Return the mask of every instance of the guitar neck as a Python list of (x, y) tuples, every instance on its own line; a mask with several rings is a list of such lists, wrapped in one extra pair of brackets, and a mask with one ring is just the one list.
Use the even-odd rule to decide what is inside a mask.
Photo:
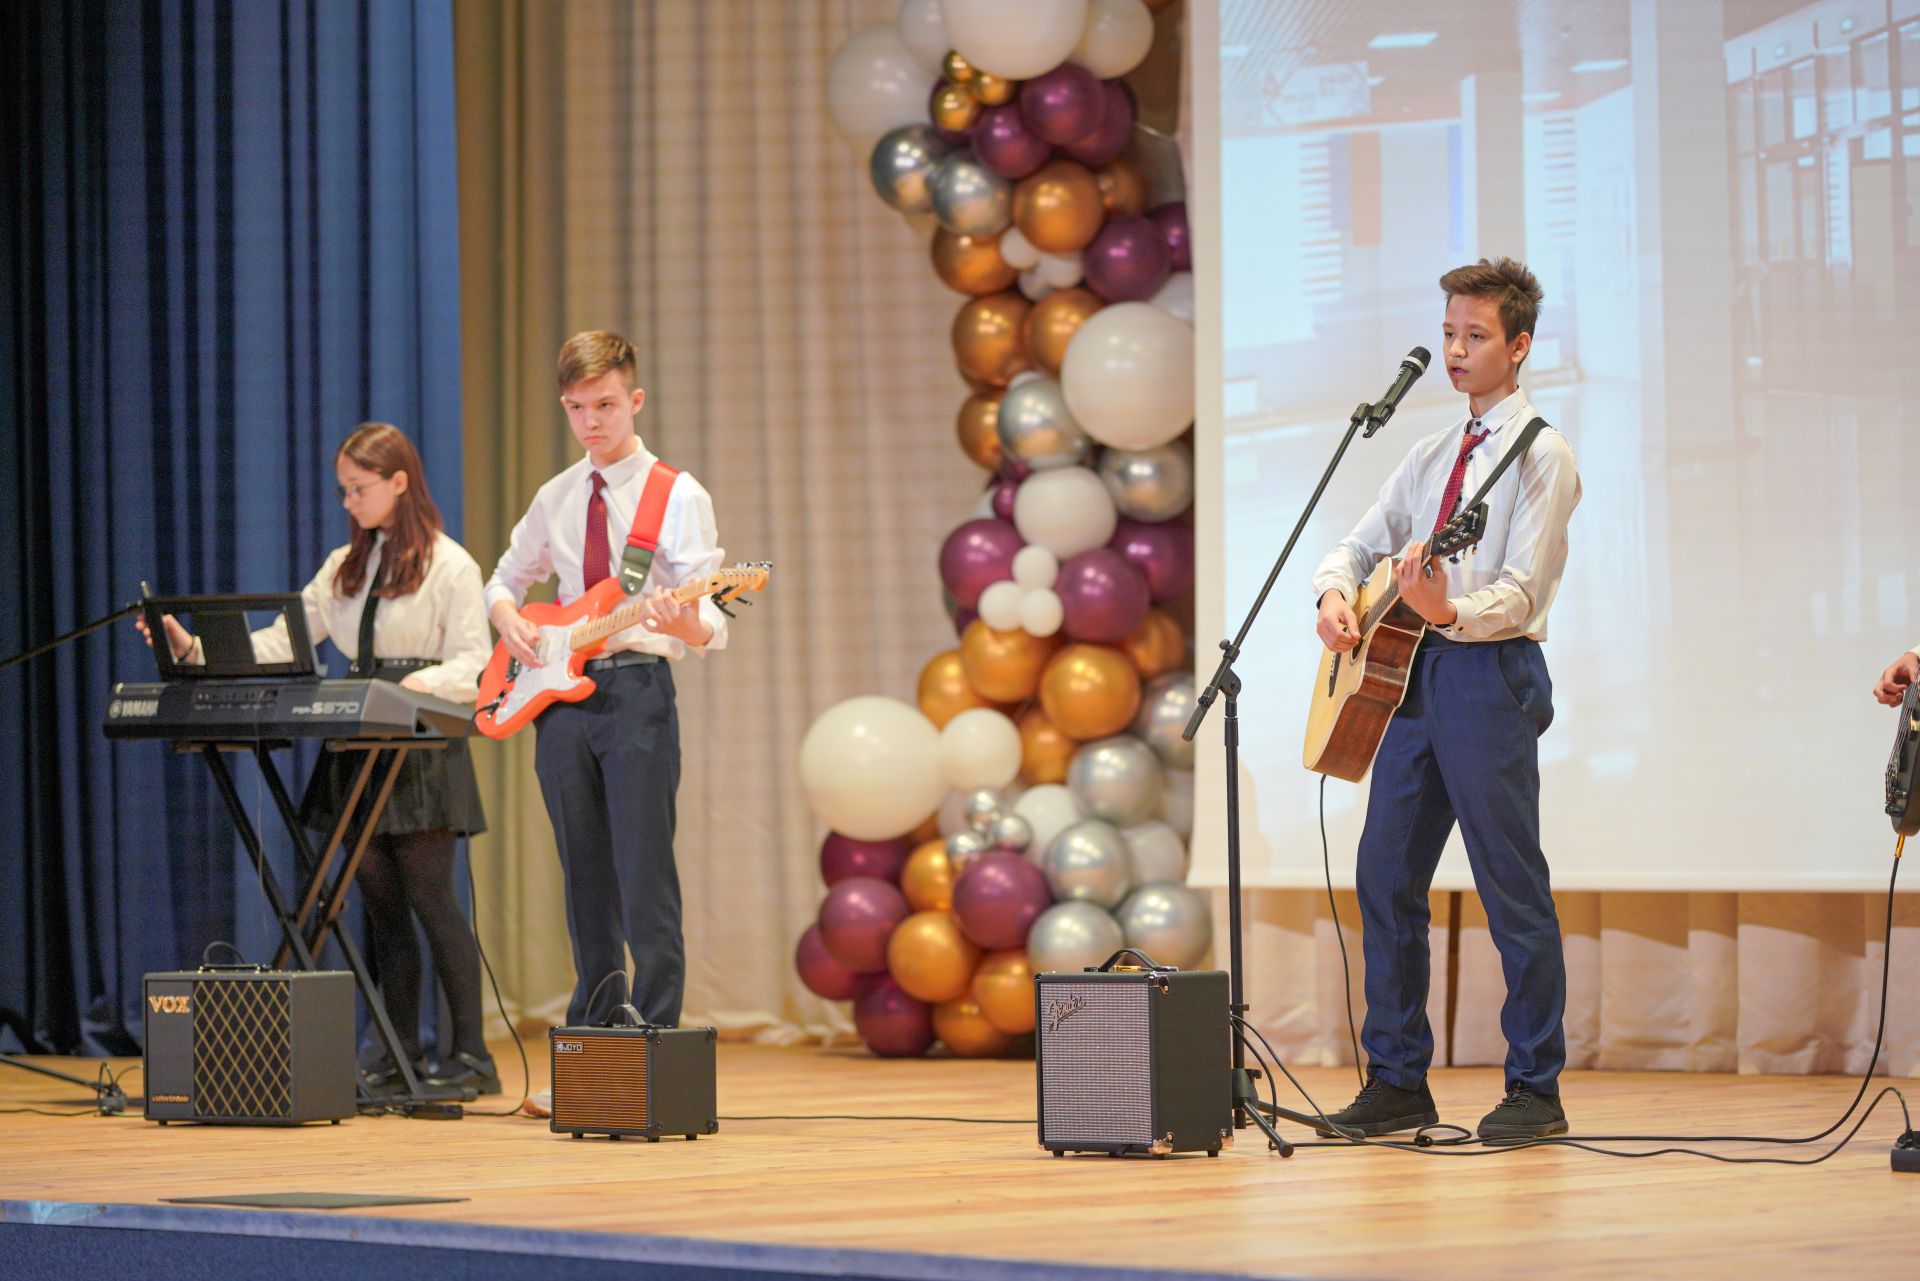
[(1360, 635), (1364, 637), (1370, 634), (1400, 600), (1400, 595), (1397, 582), (1390, 580), (1379, 597), (1369, 608), (1359, 624)]
[[(600, 618), (580, 625), (569, 634), (570, 649), (580, 650), (627, 629), (639, 623), (644, 613), (644, 597), (635, 596)], [(686, 584), (670, 590), (669, 595), (675, 603), (686, 604), (706, 594), (706, 583), (700, 582)]]

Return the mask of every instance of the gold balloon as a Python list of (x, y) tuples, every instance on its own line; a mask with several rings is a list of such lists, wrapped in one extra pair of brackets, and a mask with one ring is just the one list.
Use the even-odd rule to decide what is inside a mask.
[(1023, 630), (996, 631), (977, 619), (968, 625), (961, 637), (960, 653), (964, 670), (971, 685), (982, 696), (1000, 703), (1017, 703), (1033, 697), (1049, 659), (1061, 643), (1058, 635), (1038, 639)]
[(1050, 376), (1058, 376), (1065, 357), (1067, 346), (1088, 317), (1105, 305), (1099, 297), (1086, 288), (1077, 287), (1053, 291), (1034, 304), (1027, 317), (1024, 328), (1024, 338), (1029, 357)]
[(977, 1058), (1000, 1057), (1012, 1048), (1016, 1038), (996, 1027), (984, 1017), (980, 1006), (969, 996), (935, 1005), (932, 1015), (933, 1029), (936, 1036), (956, 1057)]
[(1035, 997), (1032, 964), (1023, 948), (989, 953), (981, 962), (975, 972), (970, 994), (987, 1021), (1002, 1032), (1015, 1035), (1033, 1031), (1036, 1023)]
[(982, 112), (982, 104), (963, 85), (947, 84), (938, 89), (931, 100), (930, 109), (931, 119), (936, 128), (953, 133), (961, 133), (972, 126)]
[(917, 911), (947, 912), (951, 910), (954, 873), (944, 840), (937, 837), (917, 845), (902, 867), (900, 887), (909, 904)]
[(1039, 683), (1040, 702), (1049, 719), (1065, 734), (1081, 742), (1121, 733), (1131, 724), (1140, 705), (1140, 677), (1132, 664), (1121, 651), (1107, 646), (1078, 643), (1066, 646), (1048, 664)]
[(973, 98), (983, 106), (1002, 105), (1012, 100), (1018, 89), (1018, 82), (1009, 79), (978, 71), (967, 87)]
[(1101, 193), (1104, 207), (1111, 216), (1130, 216), (1145, 213), (1149, 198), (1149, 187), (1143, 171), (1130, 156), (1123, 155), (1095, 171), (1095, 179)]
[(1145, 0), (1147, 8), (1152, 12), (1159, 12), (1171, 6), (1176, 0)]
[(1183, 665), (1186, 658), (1186, 639), (1178, 623), (1160, 609), (1150, 608), (1137, 630), (1121, 643), (1121, 647), (1144, 681)]
[(956, 50), (948, 52), (943, 61), (943, 72), (947, 79), (955, 84), (965, 84), (971, 81), (979, 74), (968, 60)]
[(960, 651), (956, 648), (937, 655), (924, 666), (919, 676), (917, 688), (917, 701), (921, 711), (938, 727), (942, 728), (963, 711), (994, 706), (991, 702), (977, 694), (967, 679), (961, 662)]
[(930, 815), (921, 825), (908, 835), (907, 840), (917, 847), (927, 842), (944, 839), (940, 830), (938, 810), (934, 814)]
[(956, 431), (960, 446), (972, 462), (989, 471), (997, 470), (1003, 458), (1003, 448), (997, 429), (1001, 393), (996, 390), (971, 394), (961, 407), (957, 418)]
[(1022, 759), (1019, 774), (1021, 780), (1031, 786), (1049, 783), (1065, 783), (1069, 765), (1078, 744), (1054, 726), (1041, 708), (1035, 707), (1022, 714), (1017, 722), (1022, 744)]
[(911, 997), (928, 1002), (950, 1001), (967, 993), (981, 953), (979, 948), (965, 937), (951, 911), (918, 911), (899, 923), (888, 940), (886, 956), (889, 974)]
[(952, 328), (952, 341), (959, 367), (963, 373), (995, 387), (1005, 387), (1014, 375), (1029, 367), (1021, 329), (1032, 304), (1017, 291), (1006, 291), (973, 299), (964, 305), (956, 316)]
[(1098, 182), (1088, 168), (1068, 159), (1052, 161), (1015, 185), (1013, 200), (1013, 219), (1029, 242), (1043, 252), (1065, 254), (1083, 249), (1097, 236), (1106, 214)]
[(943, 227), (936, 230), (931, 241), (931, 255), (934, 268), (944, 284), (960, 293), (972, 295), (987, 295), (1012, 288), (1018, 278), (1018, 272), (1004, 261), (999, 248), (999, 235), (988, 237), (954, 234)]

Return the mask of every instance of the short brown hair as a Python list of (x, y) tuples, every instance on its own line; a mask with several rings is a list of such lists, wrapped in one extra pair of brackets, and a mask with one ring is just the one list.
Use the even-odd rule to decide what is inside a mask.
[(630, 391), (637, 385), (637, 365), (635, 348), (626, 338), (610, 331), (583, 331), (568, 339), (560, 349), (557, 361), (558, 387), (563, 392), (582, 381), (597, 378), (616, 369), (622, 374)]
[(1533, 335), (1544, 294), (1535, 276), (1522, 262), (1506, 257), (1490, 260), (1482, 258), (1476, 264), (1458, 267), (1444, 274), (1438, 282), (1448, 299), (1456, 297), (1490, 298), (1496, 301), (1507, 342), (1511, 342), (1519, 334)]

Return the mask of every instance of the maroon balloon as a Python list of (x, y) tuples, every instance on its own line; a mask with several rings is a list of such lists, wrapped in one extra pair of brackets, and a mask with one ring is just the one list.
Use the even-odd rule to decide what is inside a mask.
[(997, 519), (975, 519), (962, 524), (949, 535), (942, 547), (939, 560), (941, 580), (959, 608), (972, 609), (976, 607), (980, 593), (993, 582), (1011, 578), (1012, 559), (1025, 543), (1011, 522)]
[(1121, 518), (1109, 546), (1144, 576), (1152, 602), (1157, 604), (1182, 598), (1192, 591), (1194, 580), (1194, 535), (1191, 528), (1175, 521), (1151, 523)]
[(997, 481), (993, 490), (993, 509), (997, 517), (1010, 522), (1013, 518), (1014, 503), (1019, 485), (1018, 481), (1010, 479)]
[(953, 911), (964, 934), (978, 946), (990, 950), (1024, 947), (1028, 929), (1053, 900), (1044, 873), (1024, 856), (1006, 853), (988, 853), (972, 861), (959, 876), (953, 891)]
[(1009, 181), (1025, 178), (1040, 168), (1051, 155), (1051, 146), (1028, 127), (1016, 103), (1011, 102), (985, 109), (975, 124), (971, 135), (976, 157), (989, 171)]
[(816, 923), (803, 933), (796, 948), (795, 967), (805, 986), (816, 995), (829, 1000), (848, 1000), (856, 996), (863, 986), (862, 977), (843, 965), (826, 950)]
[(1020, 88), (1018, 101), (1021, 114), (1030, 130), (1040, 138), (1053, 144), (1067, 144), (1089, 136), (1101, 127), (1109, 102), (1101, 81), (1082, 66), (1068, 62), (1025, 82)]
[(930, 1048), (935, 1038), (930, 1006), (908, 995), (895, 981), (888, 977), (874, 983), (855, 1000), (854, 1021), (859, 1035), (873, 1053), (882, 1057), (919, 1057)]
[(824, 881), (829, 887), (853, 877), (869, 877), (897, 884), (905, 861), (910, 851), (910, 842), (904, 838), (884, 841), (869, 841), (848, 837), (838, 833), (828, 833), (820, 852), (820, 866)]
[(1170, 263), (1172, 271), (1189, 271), (1192, 267), (1190, 234), (1185, 201), (1175, 201), (1155, 207), (1145, 215), (1159, 227), (1170, 252)]
[(1061, 567), (1054, 589), (1064, 605), (1063, 631), (1075, 640), (1098, 643), (1119, 643), (1139, 628), (1149, 607), (1150, 595), (1146, 578), (1118, 552), (1106, 547), (1085, 551), (1067, 560)]
[(856, 974), (877, 973), (886, 969), (886, 945), (894, 928), (910, 913), (910, 907), (898, 888), (884, 881), (868, 877), (854, 877), (830, 887), (819, 912), (818, 927), (823, 946), (834, 959)]
[(1083, 255), (1086, 286), (1108, 303), (1149, 299), (1166, 283), (1171, 271), (1171, 256), (1160, 228), (1143, 215), (1110, 217)]
[(1061, 154), (1091, 168), (1097, 168), (1109, 163), (1125, 151), (1131, 140), (1136, 117), (1136, 110), (1131, 92), (1121, 81), (1105, 81), (1103, 88), (1105, 107), (1098, 127), (1087, 134), (1060, 145)]

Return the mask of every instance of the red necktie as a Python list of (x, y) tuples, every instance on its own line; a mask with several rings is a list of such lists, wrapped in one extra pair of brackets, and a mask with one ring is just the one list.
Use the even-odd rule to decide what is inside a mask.
[(592, 589), (596, 584), (610, 576), (611, 559), (606, 508), (603, 492), (606, 482), (602, 474), (595, 470), (592, 474), (592, 491), (587, 506), (583, 564), (583, 591)]
[(1469, 455), (1490, 433), (1487, 429), (1475, 434), (1471, 429), (1481, 426), (1476, 418), (1463, 434), (1460, 450), (1443, 494), (1433, 532), (1438, 533), (1452, 516), (1463, 486), (1465, 472)]

